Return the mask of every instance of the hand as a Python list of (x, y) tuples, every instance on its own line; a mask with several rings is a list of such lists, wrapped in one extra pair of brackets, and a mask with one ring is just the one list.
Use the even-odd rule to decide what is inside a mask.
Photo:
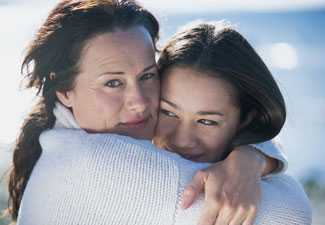
[(226, 159), (215, 164), (204, 170), (198, 171), (191, 182), (186, 188), (184, 192), (182, 204), (183, 208), (187, 208), (191, 205), (201, 192), (205, 192), (205, 203), (199, 221), (199, 225), (253, 225), (257, 213), (257, 209), (260, 199), (260, 183), (262, 174), (265, 170), (266, 164), (265, 160), (260, 156), (258, 151), (252, 151), (246, 148), (254, 148), (250, 146), (241, 146), (232, 151)]

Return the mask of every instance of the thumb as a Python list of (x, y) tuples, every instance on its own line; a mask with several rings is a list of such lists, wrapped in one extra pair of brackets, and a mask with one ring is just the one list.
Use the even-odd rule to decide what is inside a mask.
[(181, 203), (181, 207), (184, 209), (186, 209), (191, 206), (200, 193), (202, 193), (204, 190), (204, 186), (207, 174), (205, 171), (197, 171), (192, 180), (186, 187), (183, 193), (183, 198)]

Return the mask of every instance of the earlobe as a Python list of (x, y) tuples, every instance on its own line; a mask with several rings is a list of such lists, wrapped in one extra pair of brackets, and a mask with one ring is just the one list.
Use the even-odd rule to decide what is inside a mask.
[(72, 102), (71, 97), (67, 91), (56, 91), (56, 95), (60, 102), (67, 107), (72, 107)]

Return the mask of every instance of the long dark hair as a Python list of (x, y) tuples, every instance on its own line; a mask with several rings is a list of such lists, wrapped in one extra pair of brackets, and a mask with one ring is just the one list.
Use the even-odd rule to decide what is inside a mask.
[(9, 176), (9, 191), (8, 210), (13, 220), (17, 219), (18, 211), (25, 187), (27, 183), (35, 164), (40, 156), (42, 151), (39, 141), (40, 134), (45, 130), (53, 127), (55, 120), (53, 113), (54, 104), (57, 100), (56, 91), (66, 91), (72, 89), (78, 72), (78, 63), (80, 59), (80, 55), (85, 42), (96, 35), (106, 32), (113, 32), (115, 28), (122, 29), (126, 29), (133, 26), (142, 26), (147, 29), (155, 45), (158, 38), (159, 28), (158, 22), (152, 14), (134, 1), (130, 0), (63, 0), (52, 10), (44, 24), (40, 28), (35, 38), (29, 46), (25, 57), (22, 64), (21, 70), (27, 82), (27, 88), (36, 88), (37, 94), (41, 97), (24, 122), (21, 129), (15, 145), (13, 157), (13, 164)]
[(173, 37), (162, 50), (158, 63), (159, 68), (162, 80), (165, 72), (175, 66), (191, 68), (203, 73), (208, 72), (230, 83), (235, 89), (237, 93), (237, 102), (241, 111), (241, 121), (245, 120), (249, 113), (255, 112), (255, 115), (250, 123), (242, 129), (241, 129), (233, 140), (230, 147), (247, 144), (262, 142), (270, 139), (276, 136), (280, 131), (285, 121), (286, 115), (286, 109), (283, 97), (272, 75), (262, 60), (247, 40), (228, 23), (222, 21), (213, 23), (198, 23), (188, 26)]

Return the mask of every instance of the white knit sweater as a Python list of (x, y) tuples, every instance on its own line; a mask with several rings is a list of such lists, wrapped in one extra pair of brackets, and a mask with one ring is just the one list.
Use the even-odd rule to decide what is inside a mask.
[[(89, 134), (80, 129), (55, 128), (42, 134), (40, 140), (43, 152), (34, 169), (25, 190), (19, 212), (18, 225), (196, 225), (203, 202), (203, 196), (185, 211), (180, 208), (181, 194), (197, 169), (205, 168), (210, 164), (196, 163), (186, 160), (175, 154), (158, 149), (148, 141), (138, 140), (128, 137), (111, 134)], [(279, 225), (287, 224), (298, 225), (311, 224), (311, 213), (309, 203), (300, 185), (290, 177), (283, 175), (276, 175), (262, 180), (262, 197), (256, 223), (261, 225), (266, 224)]]

